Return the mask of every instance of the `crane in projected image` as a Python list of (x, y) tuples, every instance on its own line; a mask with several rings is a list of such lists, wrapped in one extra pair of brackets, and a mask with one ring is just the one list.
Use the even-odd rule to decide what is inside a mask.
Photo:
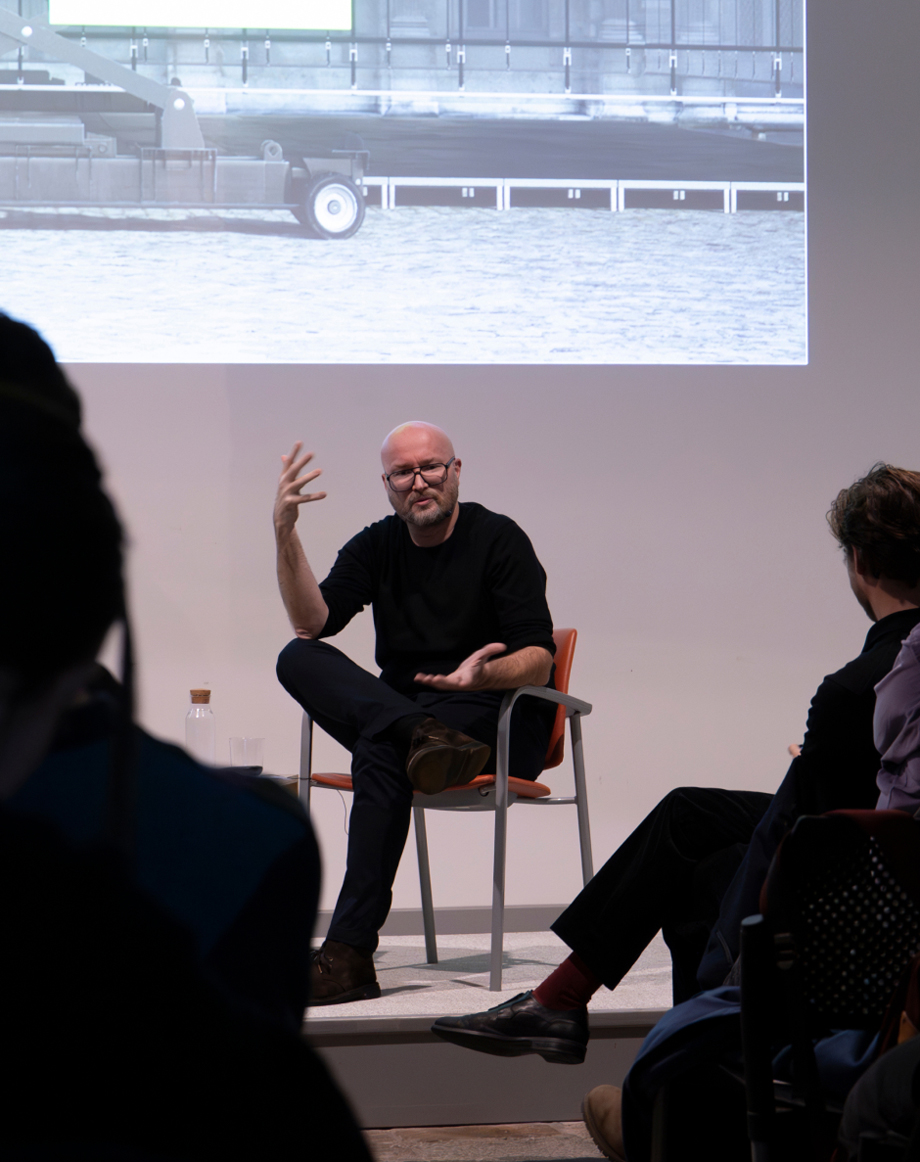
[[(223, 156), (205, 144), (191, 98), (178, 82), (161, 84), (63, 37), (44, 24), (0, 7), (0, 35), (85, 71), (86, 86), (17, 86), (0, 113), (0, 206), (153, 208), (234, 210), (249, 209), (288, 210), (314, 234), (327, 239), (352, 237), (361, 226), (365, 210), (363, 181), (369, 158), (363, 147), (331, 151), (332, 157), (285, 159), (281, 145), (268, 139), (261, 145), (261, 157)], [(86, 120), (98, 112), (152, 114), (155, 125), (154, 145), (136, 145), (134, 154), (118, 154), (117, 137), (88, 131)]]

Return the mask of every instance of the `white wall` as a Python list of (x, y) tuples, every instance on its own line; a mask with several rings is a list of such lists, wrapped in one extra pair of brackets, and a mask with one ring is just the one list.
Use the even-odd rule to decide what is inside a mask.
[[(316, 570), (323, 573), (348, 535), (387, 512), (376, 452), (385, 431), (406, 418), (427, 418), (448, 429), (464, 462), (462, 495), (513, 516), (528, 531), (549, 574), (549, 598), (556, 623), (580, 628), (572, 688), (596, 707), (585, 727), (595, 857), (603, 859), (667, 789), (685, 782), (773, 790), (785, 771), (785, 745), (801, 737), (809, 698), (821, 677), (857, 653), (869, 624), (853, 599), (823, 515), (835, 493), (879, 459), (920, 468), (917, 281), (920, 197), (913, 47), (920, 39), (918, 9), (902, 0), (880, 0), (869, 10), (854, 0), (810, 0), (809, 144), (811, 364), (804, 368), (534, 368), (77, 365), (69, 369), (87, 404), (87, 423), (132, 536), (131, 593), (139, 640), (142, 721), (155, 733), (181, 741), (189, 686), (210, 683), (221, 741), (236, 733), (265, 734), (269, 769), (296, 769), (300, 712), (273, 679), (274, 658), (289, 635), (274, 581), (270, 514), (280, 455), (299, 437), (316, 450), (330, 496), (302, 514), (302, 532)], [(565, 810), (511, 814), (509, 903), (563, 903), (580, 886), (573, 820)], [(488, 903), (489, 819), (432, 818), (436, 902), (444, 906)], [(336, 794), (317, 795), (316, 820), (326, 862), (325, 908), (333, 903), (344, 856), (343, 807)], [(372, 628), (368, 612), (337, 639), (358, 661), (372, 665)], [(408, 849), (394, 895), (399, 908), (417, 904), (414, 858)], [(316, 744), (319, 768), (345, 769), (345, 753), (325, 738)]]

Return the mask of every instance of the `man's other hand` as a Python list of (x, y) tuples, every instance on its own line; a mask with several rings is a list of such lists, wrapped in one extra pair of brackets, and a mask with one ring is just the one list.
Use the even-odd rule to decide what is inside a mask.
[(279, 482), (274, 509), (274, 522), (276, 533), (280, 535), (292, 531), (299, 514), (299, 505), (323, 499), (328, 494), (324, 491), (301, 494), (300, 490), (321, 475), (322, 470), (317, 468), (301, 476), (302, 469), (313, 459), (312, 451), (301, 455), (302, 442), (297, 441), (288, 457), (282, 454), (281, 459), (283, 467)]
[(462, 691), (488, 688), (491, 684), (487, 676), (486, 665), (491, 657), (507, 650), (503, 643), (491, 643), (476, 651), (461, 663), (453, 673), (443, 675), (419, 673), (415, 675), (416, 683), (440, 690), (449, 691)]

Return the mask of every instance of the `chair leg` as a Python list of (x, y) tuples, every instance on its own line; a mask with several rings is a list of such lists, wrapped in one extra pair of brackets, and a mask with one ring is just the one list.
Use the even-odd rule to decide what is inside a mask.
[(312, 737), (313, 725), (312, 720), (308, 714), (304, 713), (302, 717), (300, 761), (298, 780), (298, 797), (308, 814), (310, 810), (312, 763)]
[(503, 803), (496, 803), (495, 818), (495, 839), (493, 869), (493, 886), (491, 928), (490, 977), (489, 991), (500, 991), (502, 987), (503, 937), (503, 925), (507, 823), (507, 789)]
[(510, 736), (510, 711), (501, 714), (498, 727), (495, 796), (495, 840), (494, 844), (490, 968), (490, 991), (502, 991), (503, 929), (507, 827), (509, 752)]
[(578, 823), (583, 882), (585, 886), (593, 877), (593, 865), (588, 808), (586, 794), (586, 784), (581, 727), (581, 714), (575, 713), (569, 719), (572, 748), (577, 818)]
[(424, 807), (413, 807), (413, 817), (416, 840), (422, 909), (427, 963), (432, 964), (438, 963), (435, 922), (430, 874), (430, 866), (427, 839), (427, 832)]

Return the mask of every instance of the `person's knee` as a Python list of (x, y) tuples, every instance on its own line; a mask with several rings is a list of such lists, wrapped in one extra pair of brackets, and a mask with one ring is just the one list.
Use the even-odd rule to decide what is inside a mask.
[(730, 815), (726, 818), (725, 792), (713, 788), (677, 787), (670, 792), (660, 803), (657, 827), (666, 835), (673, 850), (684, 859), (698, 861), (707, 857), (715, 851), (730, 847), (733, 842), (733, 833), (730, 824)]
[(674, 842), (682, 848), (688, 839), (692, 838), (697, 828), (703, 824), (707, 815), (711, 814), (711, 805), (705, 804), (705, 789), (690, 787), (676, 787), (666, 794), (654, 811), (656, 826), (664, 829)]
[(295, 681), (298, 676), (302, 676), (304, 667), (309, 665), (310, 659), (316, 652), (321, 643), (317, 641), (298, 637), (289, 642), (282, 650), (278, 657), (276, 667), (276, 674), (281, 684), (288, 690)]
[(659, 803), (659, 808), (671, 815), (684, 813), (694, 808), (697, 802), (698, 788), (688, 787), (677, 787), (668, 792)]

